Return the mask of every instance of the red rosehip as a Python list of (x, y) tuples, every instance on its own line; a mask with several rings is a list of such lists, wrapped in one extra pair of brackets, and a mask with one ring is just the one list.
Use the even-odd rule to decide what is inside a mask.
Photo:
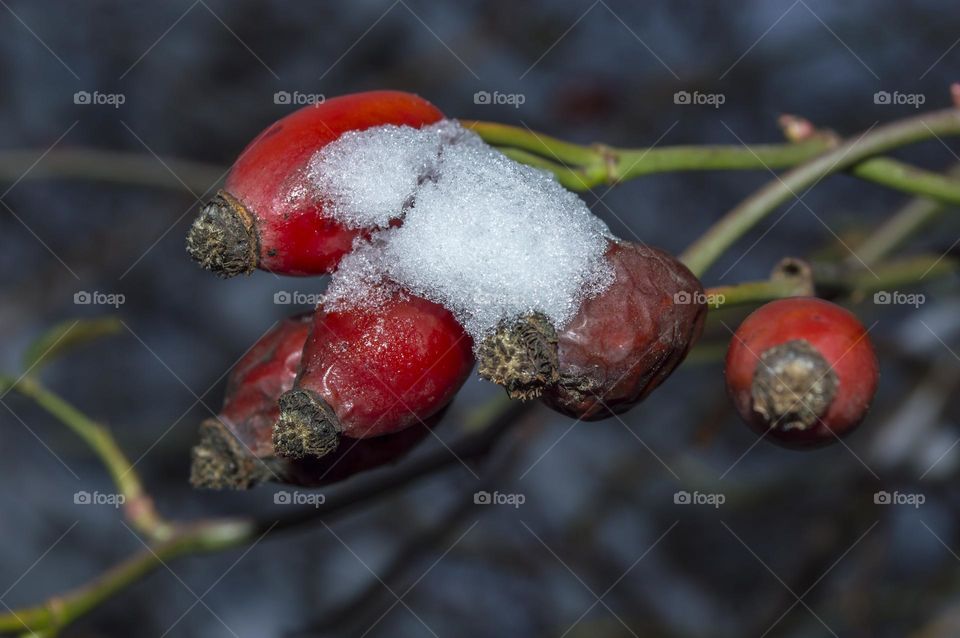
[(705, 297), (701, 283), (683, 264), (664, 251), (633, 242), (611, 241), (605, 256), (615, 272), (613, 283), (600, 294), (585, 300), (575, 316), (557, 336), (559, 382), (544, 391), (542, 399), (549, 406), (560, 412), (581, 420), (599, 420), (626, 411), (641, 401), (663, 382), (682, 361), (702, 332), (706, 313)]
[(503, 325), (482, 343), (479, 352), (479, 375), (505, 387), (511, 398), (528, 399), (541, 396), (546, 404), (560, 412), (582, 420), (598, 420), (629, 409), (662, 383), (684, 358), (702, 331), (706, 313), (705, 298), (701, 283), (685, 266), (664, 251), (631, 242), (609, 240), (605, 256), (613, 272), (613, 281), (603, 292), (585, 299), (575, 315), (559, 333), (543, 315), (533, 314)]
[(852, 313), (832, 303), (815, 298), (791, 298), (768, 303), (750, 314), (737, 329), (728, 351), (725, 370), (728, 392), (739, 414), (752, 429), (786, 447), (805, 448), (827, 444), (852, 431), (864, 418), (877, 387), (878, 363), (869, 337), (863, 326)]
[(310, 329), (311, 315), (307, 313), (283, 320), (260, 338), (257, 342), (236, 364), (228, 377), (224, 403), (220, 413), (220, 418), (234, 434), (250, 448), (250, 452), (258, 457), (272, 456), (273, 449), (270, 435), (279, 413), (277, 401), (281, 394), (293, 387), (296, 375), (300, 365), (302, 351)]
[(303, 348), (312, 323), (310, 314), (284, 320), (266, 334), (244, 355), (230, 373), (223, 407), (218, 418), (205, 419), (200, 425), (200, 442), (192, 450), (191, 483), (197, 487), (245, 489), (263, 481), (276, 480), (302, 486), (319, 486), (339, 481), (353, 475), (397, 460), (428, 435), (429, 430), (439, 419), (439, 414), (427, 421), (426, 427), (419, 425), (393, 435), (354, 442), (321, 459), (282, 459), (273, 455), (272, 432), (280, 412), (277, 401), (280, 395), (293, 387)]
[(257, 136), (240, 155), (227, 177), (224, 188), (202, 210), (188, 234), (187, 250), (202, 266), (224, 277), (250, 273), (256, 268), (287, 275), (314, 275), (329, 273), (351, 249), (354, 239), (365, 234), (365, 230), (348, 228), (325, 214), (323, 201), (307, 183), (306, 168), (315, 153), (347, 131), (357, 131), (381, 125), (404, 125), (418, 128), (442, 120), (443, 114), (426, 100), (408, 93), (393, 91), (372, 91), (343, 96), (305, 107), (277, 121)]
[(437, 304), (403, 291), (384, 289), (383, 299), (377, 305), (359, 304), (331, 309), (318, 305), (295, 387), (280, 397), (281, 416), (274, 429), (273, 443), (278, 454), (285, 457), (324, 456), (337, 447), (341, 436), (360, 439), (398, 432), (435, 414), (449, 403), (467, 378), (473, 365), (472, 341), (448, 310)]

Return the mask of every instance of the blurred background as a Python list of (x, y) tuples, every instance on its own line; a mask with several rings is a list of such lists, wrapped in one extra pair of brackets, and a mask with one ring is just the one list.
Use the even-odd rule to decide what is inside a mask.
[[(922, 110), (949, 106), (948, 85), (960, 78), (960, 13), (953, 1), (777, 0), (726, 2), (589, 0), (569, 2), (363, 0), (347, 3), (187, 0), (158, 3), (1, 0), (0, 6), (0, 194), (0, 320), (2, 369), (16, 374), (23, 349), (49, 326), (72, 318), (116, 315), (125, 323), (122, 334), (78, 350), (46, 368), (44, 382), (113, 431), (164, 513), (173, 518), (278, 513), (272, 484), (243, 493), (197, 492), (186, 483), (197, 424), (220, 406), (226, 371), (273, 322), (304, 307), (273, 303), (275, 292), (320, 292), (323, 279), (286, 280), (264, 273), (222, 282), (199, 268), (185, 255), (183, 238), (193, 216), (247, 141), (306, 97), (389, 87), (417, 92), (452, 116), (522, 125), (572, 140), (624, 146), (779, 142), (778, 115), (795, 112), (847, 136), (917, 111), (915, 104), (878, 104), (877, 91), (922, 96)], [(699, 350), (657, 393), (620, 420), (577, 424), (539, 407), (528, 413), (475, 469), (482, 483), (460, 463), (336, 520), (266, 536), (255, 548), (177, 560), (111, 600), (64, 632), (70, 636), (663, 636), (954, 636), (960, 632), (960, 495), (953, 486), (960, 461), (960, 407), (953, 400), (960, 385), (960, 301), (954, 279), (924, 284), (925, 303), (912, 307), (853, 302), (880, 349), (882, 386), (870, 418), (845, 444), (801, 454), (756, 441), (726, 403), (720, 358), (740, 310), (714, 317)], [(0, 602), (9, 609), (34, 603), (85, 582), (143, 545), (111, 506), (74, 505), (76, 491), (112, 491), (107, 473), (74, 434), (13, 392), (0, 409)], [(848, 256), (845, 247), (904, 205), (905, 196), (842, 175), (823, 181), (779, 222), (777, 214), (740, 242), (703, 280), (708, 286), (762, 278), (782, 256)], [(679, 252), (726, 211), (773, 177), (757, 171), (658, 175), (583, 196), (615, 233)], [(473, 378), (436, 432), (449, 443), (500, 390)], [(960, 236), (958, 218), (945, 214), (904, 252), (948, 253)], [(959, 160), (960, 144), (948, 139), (920, 145), (897, 155), (939, 171)], [(523, 497), (519, 506), (473, 504), (479, 487)], [(878, 491), (924, 497), (920, 506), (875, 504)], [(719, 507), (674, 502), (679, 491), (724, 497)], [(74, 303), (82, 292), (123, 295), (118, 306)], [(722, 104), (677, 104), (677, 91), (722, 96)], [(115, 166), (87, 149), (137, 154)], [(415, 455), (441, 448), (432, 438)], [(477, 92), (513, 97), (486, 101)]]

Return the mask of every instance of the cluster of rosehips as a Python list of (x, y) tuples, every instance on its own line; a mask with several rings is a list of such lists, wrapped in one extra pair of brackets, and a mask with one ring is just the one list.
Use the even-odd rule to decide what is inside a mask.
[[(220, 418), (204, 421), (193, 455), (192, 481), (199, 486), (244, 488), (269, 478), (304, 485), (321, 485), (397, 459), (424, 438), (466, 380), (475, 362), (473, 341), (446, 308), (405, 290), (390, 287), (378, 307), (328, 308), (321, 302), (313, 314), (286, 319), (259, 340), (232, 370)], [(558, 329), (540, 313), (507, 322), (476, 346), (480, 375), (503, 386), (514, 399), (541, 398), (546, 405), (582, 421), (601, 419), (629, 409), (662, 383), (682, 361), (702, 331), (706, 313), (702, 283), (684, 266), (666, 252), (639, 244), (610, 239), (605, 255), (614, 277), (601, 293), (585, 298), (572, 320)], [(374, 229), (349, 228), (325, 213), (323, 197), (305, 185), (308, 164), (316, 152), (345, 133), (385, 125), (421, 127), (443, 120), (444, 114), (423, 99), (408, 93), (379, 91), (340, 97), (296, 111), (268, 127), (243, 151), (216, 197), (203, 208), (188, 234), (187, 250), (202, 266), (225, 278), (259, 269), (283, 275), (320, 275), (332, 272), (357, 241), (365, 241)], [(861, 421), (876, 386), (876, 363), (864, 329), (847, 311), (813, 298), (770, 303), (745, 320), (732, 343), (727, 362), (727, 383), (737, 408), (748, 423), (785, 444), (812, 445), (844, 433)]]

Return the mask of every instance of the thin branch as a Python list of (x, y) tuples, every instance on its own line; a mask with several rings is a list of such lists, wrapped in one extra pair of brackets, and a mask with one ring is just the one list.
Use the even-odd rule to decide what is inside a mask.
[(754, 146), (730, 145), (689, 145), (626, 149), (597, 144), (588, 146), (574, 144), (524, 128), (495, 123), (461, 120), (462, 124), (477, 133), (487, 143), (498, 147), (520, 149), (567, 166), (584, 168), (584, 182), (574, 186), (574, 190), (584, 190), (605, 184), (613, 184), (652, 173), (678, 171), (783, 168), (794, 166), (827, 151), (831, 146), (830, 141), (818, 138), (804, 142)]
[[(925, 197), (918, 197), (908, 203), (863, 240), (856, 249), (857, 258), (868, 266), (883, 260), (910, 238), (947, 210), (948, 206), (939, 201)], [(950, 168), (947, 172), (948, 177), (956, 179), (960, 178), (960, 163)]]
[[(173, 537), (174, 525), (164, 519), (157, 513), (152, 500), (145, 491), (139, 477), (132, 467), (130, 462), (108, 430), (88, 417), (63, 399), (45, 388), (32, 377), (27, 376), (10, 388), (31, 399), (75, 433), (96, 453), (106, 467), (120, 494), (124, 496), (124, 513), (133, 526), (152, 540), (165, 541)], [(8, 379), (3, 385), (12, 384)]]
[[(514, 160), (549, 171), (567, 188), (576, 191), (585, 191), (601, 185), (612, 185), (651, 174), (665, 172), (719, 170), (764, 170), (795, 167), (837, 147), (840, 141), (833, 135), (816, 133), (801, 141), (780, 144), (740, 145), (687, 145), (626, 149), (597, 144), (589, 146), (578, 145), (523, 128), (489, 122), (461, 121), (464, 125), (476, 132), (486, 141)], [(907, 193), (920, 195), (951, 204), (960, 204), (960, 181), (889, 158), (875, 157), (861, 162), (850, 168), (850, 172), (859, 178)]]
[(764, 187), (724, 216), (682, 254), (681, 258), (695, 274), (701, 275), (731, 246), (758, 223), (784, 203), (799, 195), (826, 176), (846, 169), (870, 157), (887, 152), (899, 147), (937, 137), (960, 134), (960, 110), (949, 109), (927, 114), (919, 115), (876, 128), (831, 150), (771, 181)]
[[(219, 551), (253, 542), (269, 531), (293, 528), (341, 513), (361, 504), (388, 494), (435, 472), (487, 454), (506, 431), (516, 425), (518, 419), (535, 404), (529, 403), (498, 401), (481, 408), (484, 423), (474, 423), (470, 433), (448, 447), (443, 447), (403, 464), (395, 470), (356, 482), (331, 496), (321, 506), (298, 509), (279, 519), (226, 519), (172, 524), (167, 538), (134, 555), (78, 589), (53, 597), (41, 604), (0, 614), (0, 632), (55, 633), (97, 607), (119, 592), (148, 575), (161, 565), (181, 556)], [(122, 458), (109, 451), (116, 446), (109, 433), (54, 395), (32, 382), (27, 384), (28, 394), (76, 431), (103, 457), (106, 450), (112, 474)], [(0, 378), (0, 386), (9, 385), (9, 379)]]
[(100, 605), (113, 596), (144, 577), (166, 562), (183, 555), (217, 551), (241, 544), (253, 539), (256, 526), (248, 521), (235, 520), (207, 521), (193, 526), (179, 528), (169, 539), (142, 551), (112, 568), (84, 586), (54, 597), (39, 605), (20, 609), (0, 615), (0, 632), (46, 632), (55, 633)]
[(0, 152), (0, 181), (10, 182), (24, 179), (59, 178), (93, 180), (183, 190), (185, 185), (195, 192), (200, 193), (212, 188), (226, 173), (226, 167), (183, 159), (163, 158), (163, 164), (148, 154), (88, 148), (52, 149), (37, 164), (37, 159), (42, 153), (35, 150), (8, 150)]
[[(930, 280), (960, 272), (960, 261), (954, 258), (935, 255), (919, 255), (885, 262), (876, 266), (871, 273), (855, 267), (840, 268), (824, 264), (814, 264), (812, 279), (818, 296), (833, 298), (841, 296), (856, 299), (880, 290), (896, 291), (901, 287), (915, 286)], [(705, 289), (711, 310), (764, 303), (773, 300), (811, 294), (795, 281), (785, 278), (773, 278)]]

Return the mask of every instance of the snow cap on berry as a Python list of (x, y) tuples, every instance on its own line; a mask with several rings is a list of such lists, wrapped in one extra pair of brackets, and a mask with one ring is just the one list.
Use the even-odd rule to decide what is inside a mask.
[[(402, 216), (403, 226), (379, 231), (371, 243), (359, 245), (334, 274), (325, 302), (330, 307), (375, 302), (376, 288), (369, 283), (379, 277), (393, 281), (409, 291), (443, 305), (453, 312), (478, 345), (504, 322), (538, 313), (560, 328), (573, 317), (583, 299), (604, 289), (612, 276), (603, 258), (609, 231), (579, 197), (563, 188), (550, 174), (512, 161), (455, 123), (447, 121), (398, 134), (398, 127), (379, 127), (342, 137), (311, 164), (328, 168), (316, 174), (315, 185), (332, 204), (331, 213), (345, 224), (383, 224), (392, 217)], [(355, 169), (362, 162), (381, 167), (384, 173), (398, 173), (385, 178), (381, 172)], [(338, 169), (330, 163), (336, 156)]]

